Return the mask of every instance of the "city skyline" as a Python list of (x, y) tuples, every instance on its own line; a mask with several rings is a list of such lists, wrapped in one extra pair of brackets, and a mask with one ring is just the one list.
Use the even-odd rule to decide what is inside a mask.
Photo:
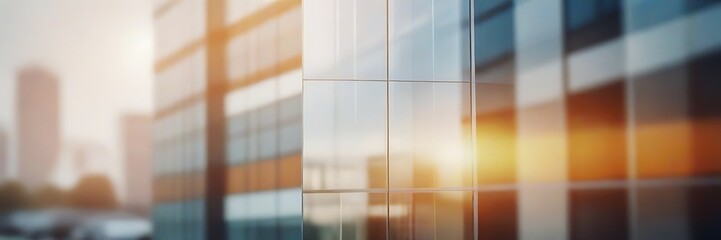
[[(16, 73), (21, 66), (40, 65), (52, 70), (61, 79), (60, 88), (62, 97), (61, 132), (64, 140), (71, 142), (95, 142), (107, 147), (108, 159), (104, 170), (120, 188), (124, 179), (122, 168), (124, 164), (121, 160), (121, 132), (118, 128), (121, 116), (127, 112), (152, 113), (152, 56), (153, 52), (152, 19), (152, 1), (109, 1), (77, 0), (68, 2), (24, 1), (0, 1), (0, 34), (4, 39), (0, 49), (3, 54), (0, 58), (0, 123), (6, 130), (8, 141), (8, 171), (11, 176), (16, 176), (16, 123), (15, 119)], [(102, 14), (97, 14), (104, 9), (114, 9)]]

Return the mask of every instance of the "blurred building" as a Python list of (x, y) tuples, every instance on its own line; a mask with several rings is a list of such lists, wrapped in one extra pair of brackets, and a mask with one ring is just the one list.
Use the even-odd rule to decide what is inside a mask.
[(152, 117), (145, 115), (127, 115), (122, 118), (122, 124), (121, 128), (123, 139), (123, 147), (125, 170), (125, 188), (126, 199), (125, 204), (127, 208), (137, 213), (144, 215), (149, 215), (152, 205), (152, 168), (153, 148), (152, 135)]
[(155, 239), (301, 239), (301, 194), (300, 190), (301, 112), (300, 40), (301, 0), (258, 1), (228, 0), (191, 1), (186, 0), (156, 1), (156, 108), (154, 132), (154, 230)]
[(60, 100), (59, 83), (57, 77), (46, 69), (34, 66), (21, 69), (17, 76), (17, 98), (16, 117), (18, 150), (17, 152), (18, 180), (27, 187), (36, 188), (48, 183), (50, 175), (56, 164), (59, 153), (60, 143)]
[[(528, 0), (457, 0), (429, 1), (381, 0), (304, 0), (303, 19), (303, 219), (304, 239), (721, 239), (721, 231), (717, 226), (721, 216), (721, 83), (721, 33), (716, 26), (721, 20), (720, 1)], [(379, 218), (387, 224), (378, 228)]]
[(0, 129), (0, 182), (5, 181), (7, 176), (7, 172), (8, 170), (7, 168), (9, 155), (8, 151), (8, 147), (9, 141), (4, 130), (5, 129)]

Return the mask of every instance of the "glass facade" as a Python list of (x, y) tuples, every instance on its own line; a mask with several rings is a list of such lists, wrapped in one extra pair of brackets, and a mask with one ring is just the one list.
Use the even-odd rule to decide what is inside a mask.
[(718, 80), (721, 52), (721, 35), (715, 23), (721, 21), (721, 2), (710, 0), (514, 0), (362, 0), (304, 0), (303, 35), (303, 239), (721, 239), (721, 150), (721, 84)]
[(712, 0), (202, 0), (156, 0), (155, 15), (156, 28), (155, 205), (153, 209), (155, 239), (639, 239), (721, 239), (721, 81), (721, 33), (716, 26), (721, 20), (721, 2)]
[(272, 1), (250, 0), (158, 0), (156, 4), (156, 81), (155, 174), (154, 239), (301, 239), (302, 212), (301, 181), (302, 106), (301, 101), (301, 0), (276, 0)]
[(204, 1), (158, 1), (156, 9), (155, 20), (156, 57), (155, 104), (156, 113), (154, 128), (154, 204), (153, 209), (154, 239), (203, 239), (206, 234), (205, 221), (207, 220), (205, 206), (206, 194), (207, 146), (206, 142), (207, 126), (206, 110), (207, 104), (204, 98), (207, 86), (206, 46), (202, 43), (206, 30), (206, 5)]
[(228, 0), (226, 19), (229, 29), (227, 56), (228, 65), (227, 72), (229, 88), (225, 100), (227, 145), (226, 152), (227, 177), (224, 218), (227, 225), (227, 239), (301, 239), (302, 209), (300, 190), (301, 182), (301, 113), (302, 109), (301, 98), (302, 83), (301, 78), (301, 0), (258, 1), (238, 0)]

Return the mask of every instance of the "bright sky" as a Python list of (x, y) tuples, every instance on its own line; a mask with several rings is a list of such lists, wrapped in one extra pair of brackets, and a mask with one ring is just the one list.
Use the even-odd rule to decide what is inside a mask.
[[(46, 67), (56, 74), (61, 82), (61, 115), (62, 136), (68, 143), (89, 142), (107, 149), (107, 159), (96, 167), (101, 171), (109, 173), (117, 188), (122, 189), (123, 171), (121, 165), (120, 117), (127, 113), (152, 113), (152, 89), (153, 29), (152, 0), (0, 0), (0, 127), (10, 134), (14, 134), (15, 91), (16, 71), (29, 64), (38, 64)], [(67, 186), (74, 181), (74, 174), (56, 173), (56, 178), (61, 185)], [(14, 143), (10, 147), (12, 160), (15, 156)], [(9, 172), (14, 175), (14, 163)]]

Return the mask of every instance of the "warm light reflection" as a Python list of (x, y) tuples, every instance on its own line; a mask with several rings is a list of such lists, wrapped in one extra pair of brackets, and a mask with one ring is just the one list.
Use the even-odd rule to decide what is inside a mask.
[(304, 186), (305, 208), (313, 214), (305, 216), (306, 239), (662, 239), (719, 238), (721, 232), (712, 227), (721, 215), (718, 192), (721, 169), (720, 85), (716, 80), (721, 42), (712, 23), (721, 18), (721, 6), (713, 1), (670, 1), (662, 4), (652, 1), (591, 0), (511, 1), (370, 1), (349, 5), (340, 0), (307, 0), (305, 6), (304, 67)]

